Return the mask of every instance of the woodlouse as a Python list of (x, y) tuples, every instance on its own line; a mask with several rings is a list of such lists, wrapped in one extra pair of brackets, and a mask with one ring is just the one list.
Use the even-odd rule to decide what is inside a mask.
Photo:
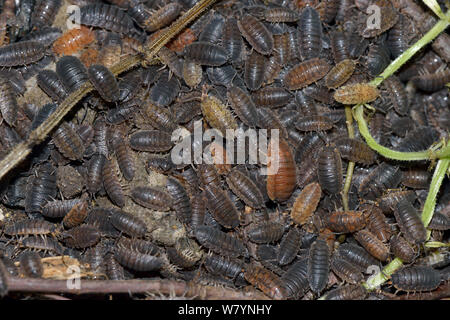
[(252, 180), (252, 179), (238, 170), (233, 170), (227, 175), (226, 181), (231, 190), (242, 200), (249, 206), (257, 209), (262, 207), (264, 203), (264, 199), (262, 193)]
[(135, 237), (142, 237), (146, 235), (147, 229), (146, 224), (142, 220), (135, 216), (129, 213), (125, 212), (121, 210), (114, 209), (110, 209), (111, 215), (110, 219), (113, 226), (120, 231), (130, 236)]
[(27, 277), (36, 278), (40, 278), (43, 274), (44, 269), (42, 264), (40, 255), (38, 253), (34, 252), (24, 252), (21, 256), (19, 260), (20, 262), (20, 270), (21, 268), (23, 274)]
[(195, 231), (195, 236), (201, 245), (219, 254), (232, 257), (248, 256), (248, 252), (247, 249), (242, 241), (235, 237), (209, 226), (198, 226)]
[(9, 44), (11, 45), (2, 46), (0, 49), (0, 66), (6, 67), (10, 67), (22, 65), (27, 65), (42, 59), (45, 53), (45, 48), (42, 43), (35, 41), (30, 40)]
[(334, 141), (339, 150), (340, 154), (343, 158), (348, 160), (366, 165), (369, 165), (374, 163), (376, 159), (376, 153), (365, 143), (359, 140), (354, 139), (345, 137), (343, 137)]
[(218, 98), (214, 96), (210, 96), (206, 94), (202, 94), (201, 107), (202, 113), (209, 125), (213, 128), (219, 130), (225, 137), (227, 129), (233, 130), (237, 129), (237, 123), (230, 111)]
[(189, 224), (191, 219), (192, 211), (190, 199), (186, 190), (179, 181), (171, 177), (168, 177), (166, 185), (168, 192), (173, 200), (172, 206), (176, 213), (178, 218), (184, 223)]
[(73, 160), (81, 160), (83, 156), (85, 150), (84, 145), (81, 139), (78, 134), (67, 122), (63, 122), (56, 130), (52, 136), (52, 139), (55, 145), (62, 154), (67, 158)]
[(393, 237), (390, 240), (390, 247), (392, 252), (395, 256), (399, 258), (405, 263), (412, 263), (418, 254), (415, 251), (413, 246), (406, 240), (402, 236), (398, 235)]
[(262, 267), (252, 264), (245, 267), (244, 275), (245, 279), (253, 285), (260, 289), (260, 290), (271, 298), (279, 300), (285, 298), (286, 294), (283, 284), (280, 278), (270, 271)]
[(157, 130), (143, 130), (136, 132), (130, 136), (130, 145), (132, 149), (140, 151), (155, 152), (166, 151), (172, 149), (171, 135), (165, 132)]
[(130, 196), (135, 202), (144, 207), (155, 210), (160, 211), (167, 211), (171, 208), (173, 204), (173, 200), (167, 192), (154, 187), (138, 186), (131, 190)]
[(56, 64), (56, 72), (61, 81), (66, 89), (69, 93), (76, 90), (88, 80), (87, 70), (86, 69), (79, 59), (73, 56), (64, 56), (58, 60)]
[(329, 274), (330, 268), (330, 257), (329, 248), (326, 241), (317, 239), (311, 246), (309, 251), (308, 266), (308, 278), (310, 287), (312, 291), (316, 293), (320, 293), (325, 287), (328, 281)]
[(343, 180), (342, 169), (342, 163), (340, 153), (336, 147), (332, 146), (323, 147), (319, 154), (318, 159), (318, 163), (317, 172), (318, 178), (321, 188), (331, 194), (338, 194), (342, 189)]
[(316, 209), (322, 195), (321, 188), (319, 183), (314, 182), (305, 186), (302, 191), (297, 197), (294, 203), (290, 214), (293, 221), (297, 224), (302, 225), (308, 222), (312, 216)]
[(201, 65), (214, 66), (219, 66), (224, 64), (228, 59), (228, 55), (226, 51), (221, 46), (212, 44), (207, 42), (194, 42), (185, 47), (184, 52), (184, 56), (189, 60)]
[(359, 268), (361, 271), (366, 272), (370, 266), (374, 265), (378, 265), (377, 260), (370, 255), (365, 249), (355, 244), (346, 243), (339, 246), (338, 251), (339, 256), (348, 261)]
[(327, 216), (326, 220), (326, 224), (327, 228), (328, 228), (334, 232), (343, 233), (352, 233), (356, 231), (360, 230), (366, 226), (366, 222), (367, 216), (363, 211), (336, 211)]
[(354, 234), (355, 239), (374, 257), (383, 262), (387, 261), (389, 254), (389, 248), (380, 240), (377, 237), (367, 230), (360, 230)]
[(325, 299), (328, 300), (360, 300), (364, 299), (367, 295), (367, 291), (365, 289), (362, 285), (354, 284), (350, 284), (352, 285), (348, 285), (337, 288), (332, 290), (327, 293)]
[(263, 55), (253, 50), (245, 61), (244, 76), (243, 76), (245, 84), (249, 90), (254, 91), (259, 89), (262, 85), (265, 79), (265, 73), (267, 65), (267, 58)]
[(66, 98), (67, 92), (61, 81), (55, 72), (51, 70), (46, 70), (39, 72), (36, 78), (38, 86), (49, 96), (56, 101), (61, 101)]
[[(129, 241), (120, 241), (116, 246), (114, 256), (117, 261), (122, 265), (133, 270), (140, 271), (151, 271), (160, 269), (162, 264), (161, 260), (148, 252), (143, 252), (131, 244), (133, 243)], [(127, 240), (126, 238), (121, 240)]]
[(284, 227), (281, 223), (277, 222), (263, 222), (253, 226), (247, 231), (247, 235), (250, 241), (260, 244), (263, 243), (270, 243), (278, 241), (282, 236), (284, 232)]
[(330, 69), (330, 65), (324, 60), (319, 58), (312, 58), (314, 59), (307, 60), (291, 68), (285, 75), (283, 81), (285, 86), (290, 90), (296, 90), (301, 89), (323, 78), (327, 74)]
[(404, 268), (394, 273), (391, 277), (392, 283), (395, 288), (399, 290), (408, 291), (430, 291), (436, 289), (439, 285), (441, 281), (441, 276), (439, 272), (430, 267), (422, 266), (413, 266)]
[(246, 13), (237, 23), (238, 27), (240, 31), (244, 38), (248, 41), (255, 51), (264, 55), (268, 55), (272, 52), (274, 44), (273, 36), (269, 30), (256, 18)]
[(110, 160), (106, 160), (102, 170), (102, 177), (103, 185), (108, 196), (115, 205), (122, 207), (125, 205), (125, 193), (122, 187), (121, 182), (118, 175), (119, 171), (116, 161)]
[(34, 28), (39, 29), (46, 25), (52, 25), (57, 13), (59, 9), (62, 5), (62, 0), (40, 0), (37, 1), (32, 13), (31, 20), (31, 24)]
[(291, 93), (287, 92), (285, 89), (277, 87), (266, 87), (257, 91), (252, 94), (252, 98), (256, 105), (260, 106), (265, 107), (275, 108), (287, 105), (289, 101), (290, 101), (292, 97)]
[(18, 109), (19, 109), (15, 94), (11, 85), (9, 81), (5, 77), (0, 77), (0, 90), (2, 93), (0, 96), (0, 109), (1, 115), (3, 119), (7, 124), (11, 126), (15, 126), (18, 116)]
[(338, 257), (334, 256), (331, 261), (331, 270), (341, 279), (351, 284), (356, 284), (362, 282), (364, 278), (360, 270), (351, 263)]
[(287, 265), (293, 261), (297, 254), (300, 248), (302, 235), (300, 231), (296, 228), (291, 228), (281, 242), (277, 257), (277, 260), (280, 265)]
[(52, 48), (54, 53), (59, 56), (67, 55), (71, 55), (76, 53), (82, 49), (87, 46), (95, 40), (94, 34), (91, 29), (84, 26), (80, 26), (80, 28), (75, 28), (67, 31), (53, 43), (53, 47)]
[(308, 270), (308, 259), (301, 259), (294, 262), (288, 269), (285, 274), (283, 274), (281, 278), (284, 287), (289, 298), (301, 296), (309, 289)]
[(362, 104), (374, 101), (379, 95), (379, 91), (376, 87), (369, 84), (361, 83), (357, 83), (359, 84), (354, 84), (343, 86), (336, 90), (334, 95), (334, 99), (338, 102), (344, 104)]
[(214, 274), (223, 275), (233, 279), (237, 277), (237, 275), (243, 271), (244, 267), (243, 263), (238, 260), (211, 254), (206, 257), (205, 262), (205, 266), (208, 271)]
[(251, 98), (247, 93), (240, 88), (235, 86), (231, 86), (228, 91), (227, 96), (234, 111), (241, 121), (251, 127), (255, 127), (257, 123), (257, 116), (256, 107)]
[(91, 82), (97, 91), (105, 101), (110, 102), (114, 102), (119, 100), (120, 96), (119, 87), (115, 77), (110, 70), (106, 67), (102, 65), (95, 65), (91, 65), (87, 71), (89, 78)]
[(36, 174), (33, 178), (26, 195), (25, 200), (25, 212), (31, 214), (40, 213), (44, 205), (55, 197), (57, 192), (56, 179), (55, 169), (52, 165), (47, 163), (42, 165), (37, 169)]
[(414, 207), (408, 200), (402, 198), (397, 204), (394, 210), (395, 217), (400, 229), (403, 234), (409, 241), (414, 242), (418, 244), (423, 242), (427, 239), (426, 230), (423, 223), (420, 218), (418, 211)]
[(100, 239), (100, 233), (98, 229), (92, 226), (85, 224), (80, 225), (74, 228), (64, 232), (61, 234), (64, 242), (68, 247), (75, 248), (85, 248), (90, 247), (96, 244)]
[(235, 206), (231, 200), (225, 192), (218, 185), (210, 184), (206, 186), (204, 191), (207, 202), (207, 206), (214, 219), (218, 222), (223, 226), (227, 228), (236, 228), (239, 224), (239, 214)]
[(113, 6), (101, 3), (95, 3), (86, 5), (80, 8), (80, 23), (83, 25), (98, 27), (115, 32), (122, 34), (131, 35), (135, 32), (133, 21), (129, 15), (123, 10), (116, 6)]
[(299, 30), (299, 37), (300, 49), (301, 55), (303, 60), (307, 60), (319, 57), (322, 47), (322, 25), (319, 14), (314, 8), (310, 7), (305, 7), (302, 11), (300, 15), (299, 24), (298, 22)]
[[(267, 164), (268, 170), (270, 171), (267, 177), (267, 194), (271, 200), (282, 202), (287, 200), (295, 189), (296, 183), (296, 168), (295, 163), (291, 149), (285, 141), (281, 139), (278, 142), (278, 149), (275, 144), (275, 140), (270, 139), (267, 155), (268, 159)], [(277, 149), (278, 153), (276, 154), (272, 154)]]
[(325, 78), (325, 83), (326, 87), (331, 89), (335, 89), (339, 87), (347, 81), (352, 75), (355, 69), (356, 65), (354, 61), (349, 59), (345, 59), (340, 62), (332, 68)]

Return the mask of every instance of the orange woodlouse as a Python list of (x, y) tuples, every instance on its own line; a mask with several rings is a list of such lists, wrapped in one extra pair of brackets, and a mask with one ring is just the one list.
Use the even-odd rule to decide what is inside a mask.
[(271, 200), (283, 202), (288, 199), (294, 190), (296, 185), (296, 166), (291, 149), (287, 143), (281, 139), (278, 142), (278, 153), (273, 155), (273, 151), (277, 149), (275, 140), (271, 139), (269, 143), (267, 154), (267, 165), (269, 173), (267, 177), (267, 194)]
[(285, 86), (290, 90), (297, 90), (305, 87), (321, 79), (329, 72), (330, 66), (325, 60), (317, 58), (313, 58), (299, 64), (295, 66), (288, 72), (286, 74), (283, 81)]
[(312, 216), (315, 211), (320, 200), (322, 194), (320, 184), (316, 182), (313, 182), (304, 187), (301, 193), (297, 197), (293, 205), (291, 212), (291, 217), (294, 223), (301, 225), (306, 224)]
[(71, 29), (66, 32), (59, 38), (54, 42), (52, 48), (54, 53), (59, 56), (66, 55), (71, 55), (76, 53), (90, 44), (95, 41), (95, 37), (93, 31), (89, 28), (84, 26), (80, 26), (80, 28)]

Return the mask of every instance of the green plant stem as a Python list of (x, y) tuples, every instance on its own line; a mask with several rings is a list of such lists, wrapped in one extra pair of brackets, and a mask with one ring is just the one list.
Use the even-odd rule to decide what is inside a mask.
[(445, 20), (441, 20), (435, 24), (435, 26), (427, 32), (424, 36), (405, 51), (386, 68), (383, 73), (370, 82), (370, 84), (377, 86), (394, 73), (405, 63), (418, 52), (422, 48), (433, 40), (442, 32), (449, 26), (450, 13), (449, 9), (445, 15), (446, 19)]
[(370, 278), (363, 285), (366, 289), (370, 291), (379, 288), (379, 286), (388, 280), (391, 275), (403, 265), (402, 259), (396, 258), (390, 262), (383, 270), (383, 271)]
[[(351, 185), (352, 177), (355, 165), (355, 163), (350, 161), (348, 165), (347, 170), (346, 178), (342, 195), (344, 210), (347, 211), (349, 210), (348, 201), (348, 195)], [(348, 134), (350, 138), (354, 138), (353, 118), (351, 108), (350, 106), (346, 106), (345, 109), (346, 121), (348, 132)]]
[(430, 154), (428, 151), (414, 152), (403, 152), (392, 150), (381, 145), (377, 143), (370, 133), (366, 122), (364, 118), (364, 109), (362, 105), (358, 105), (353, 108), (353, 116), (357, 122), (359, 130), (361, 134), (365, 139), (368, 145), (373, 149), (385, 157), (391, 159), (399, 160), (408, 161), (428, 160)]
[(427, 197), (424, 205), (421, 217), (422, 221), (427, 228), (432, 218), (436, 202), (436, 198), (441, 186), (442, 182), (449, 167), (450, 163), (450, 159), (443, 159), (438, 161), (437, 165), (434, 172)]

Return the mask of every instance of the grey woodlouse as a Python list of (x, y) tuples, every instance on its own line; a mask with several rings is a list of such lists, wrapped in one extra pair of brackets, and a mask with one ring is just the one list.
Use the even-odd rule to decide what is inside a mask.
[(237, 277), (237, 275), (243, 271), (244, 267), (243, 263), (238, 260), (212, 254), (205, 257), (205, 266), (208, 271), (214, 274), (223, 275), (233, 279)]
[(392, 283), (395, 288), (399, 290), (408, 291), (430, 291), (436, 289), (439, 285), (441, 281), (441, 277), (440, 273), (432, 268), (424, 266), (414, 266), (410, 267), (406, 267), (394, 273), (391, 277)]
[(232, 108), (241, 121), (247, 125), (251, 127), (256, 127), (258, 118), (255, 104), (250, 96), (240, 88), (235, 86), (231, 86), (227, 92), (227, 96)]
[(125, 212), (121, 210), (114, 209), (110, 209), (111, 215), (110, 219), (113, 226), (120, 231), (130, 236), (135, 237), (142, 237), (146, 235), (147, 229), (146, 224), (140, 219), (129, 213)]
[(265, 79), (265, 72), (267, 65), (267, 58), (263, 55), (253, 50), (245, 61), (244, 76), (244, 81), (248, 89), (254, 91), (259, 89), (262, 85)]
[(173, 205), (173, 200), (167, 192), (157, 188), (151, 187), (141, 186), (137, 186), (131, 190), (130, 196), (135, 202), (144, 207), (155, 210), (160, 211), (168, 211)]
[(247, 231), (247, 235), (250, 241), (260, 244), (263, 243), (270, 243), (278, 241), (282, 236), (284, 232), (284, 227), (281, 223), (272, 221), (274, 222), (264, 222), (257, 224), (253, 226)]
[(7, 124), (11, 126), (15, 126), (18, 116), (18, 109), (19, 109), (15, 94), (11, 85), (9, 81), (5, 78), (1, 76), (0, 79), (0, 89), (2, 93), (0, 97), (0, 109), (1, 115), (3, 119)]
[(46, 25), (51, 26), (59, 9), (62, 5), (62, 0), (39, 0), (36, 4), (32, 13), (31, 20), (31, 24), (34, 28), (39, 29)]
[(319, 57), (322, 47), (322, 25), (320, 20), (319, 13), (313, 8), (308, 6), (303, 9), (300, 15), (299, 24), (299, 36), (300, 50), (303, 60), (307, 60)]
[(33, 178), (25, 198), (25, 212), (32, 214), (40, 213), (44, 205), (55, 197), (57, 192), (56, 179), (55, 168), (50, 164), (43, 164), (37, 169), (36, 174)]
[(72, 92), (76, 90), (88, 80), (87, 70), (86, 69), (79, 59), (73, 56), (64, 56), (58, 60), (56, 64), (56, 72), (59, 78), (63, 84), (68, 93)]
[(329, 248), (325, 240), (316, 240), (311, 246), (309, 253), (308, 264), (308, 269), (307, 267), (309, 284), (312, 291), (316, 293), (320, 293), (325, 287), (328, 281), (329, 274), (330, 268), (330, 257)]
[(80, 8), (80, 23), (83, 25), (98, 27), (122, 34), (132, 35), (135, 29), (131, 17), (123, 10), (116, 6), (113, 6), (101, 3), (95, 3), (86, 5)]
[(135, 247), (132, 242), (128, 241), (120, 241), (116, 246), (114, 256), (117, 261), (122, 265), (133, 270), (140, 271), (151, 271), (160, 269), (162, 264), (161, 260), (153, 255), (152, 256), (153, 252), (147, 252)]
[(301, 242), (302, 235), (300, 231), (296, 228), (291, 228), (284, 238), (281, 242), (277, 257), (277, 260), (280, 265), (287, 265), (291, 263), (295, 258), (300, 248), (302, 241)]
[(130, 137), (130, 144), (131, 148), (140, 151), (155, 152), (166, 151), (172, 148), (171, 135), (165, 132), (156, 130), (143, 130), (134, 133)]
[(334, 142), (338, 148), (340, 153), (343, 158), (348, 160), (366, 165), (369, 165), (374, 163), (376, 159), (376, 153), (365, 143), (359, 140), (343, 137), (334, 141)]
[(168, 177), (166, 185), (168, 192), (173, 200), (172, 206), (175, 210), (178, 218), (184, 223), (189, 224), (191, 219), (192, 214), (192, 210), (190, 200), (188, 194), (186, 190), (179, 181), (171, 177)]
[(395, 217), (401, 231), (406, 238), (410, 241), (414, 242), (418, 244), (424, 242), (427, 237), (425, 228), (421, 220), (418, 212), (410, 202), (405, 199), (401, 199), (397, 204), (394, 210)]
[(201, 65), (214, 66), (218, 66), (222, 65), (227, 62), (228, 58), (227, 52), (221, 46), (212, 44), (207, 42), (195, 42), (185, 47), (184, 54), (187, 59)]
[(255, 51), (266, 56), (272, 52), (274, 44), (273, 36), (269, 30), (256, 18), (246, 13), (237, 23), (238, 27), (240, 31), (244, 38), (248, 41)]
[(85, 150), (83, 142), (78, 134), (67, 122), (63, 122), (56, 130), (52, 136), (52, 139), (55, 145), (62, 154), (67, 158), (73, 160), (80, 160), (83, 156)]
[(45, 48), (42, 43), (35, 41), (28, 40), (30, 41), (23, 41), (0, 47), (0, 66), (6, 67), (10, 67), (22, 65), (27, 65), (37, 61), (43, 58), (45, 53)]
[(332, 146), (327, 146), (322, 148), (318, 157), (318, 169), (317, 175), (322, 189), (332, 194), (338, 194), (342, 189), (343, 180), (342, 169), (342, 163), (340, 153), (338, 149)]
[(199, 226), (195, 231), (195, 236), (201, 245), (219, 254), (231, 257), (248, 256), (248, 251), (243, 242), (237, 238), (214, 228), (207, 226)]
[(114, 204), (122, 208), (125, 204), (125, 193), (122, 187), (121, 182), (118, 176), (119, 170), (116, 162), (112, 160), (106, 160), (102, 170), (102, 175), (103, 185), (108, 196)]
[(331, 270), (340, 278), (348, 283), (353, 284), (361, 283), (364, 279), (362, 274), (360, 270), (351, 263), (338, 257), (334, 256), (331, 261)]
[(61, 81), (55, 72), (51, 70), (41, 70), (37, 76), (37, 83), (40, 88), (49, 96), (56, 101), (61, 101), (66, 98), (67, 92)]

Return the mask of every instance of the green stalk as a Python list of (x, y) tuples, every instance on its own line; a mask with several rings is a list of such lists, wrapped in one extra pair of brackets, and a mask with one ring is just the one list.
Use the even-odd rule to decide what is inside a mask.
[(387, 67), (383, 72), (383, 73), (370, 82), (370, 84), (377, 86), (394, 73), (405, 63), (417, 53), (421, 49), (426, 45), (432, 41), (442, 32), (449, 26), (450, 13), (449, 9), (445, 15), (445, 19), (440, 21), (436, 23), (434, 27), (427, 32), (423, 37), (410, 47), (404, 52)]
[(422, 221), (427, 228), (432, 218), (436, 202), (436, 198), (447, 170), (450, 164), (450, 159), (443, 159), (438, 161), (437, 165), (434, 172), (427, 197), (424, 205), (421, 217)]
[(415, 152), (405, 152), (395, 151), (385, 147), (377, 143), (370, 133), (366, 122), (364, 118), (364, 110), (362, 105), (358, 105), (353, 108), (353, 116), (357, 122), (359, 130), (361, 134), (365, 139), (367, 143), (371, 148), (379, 153), (385, 157), (391, 159), (407, 161), (429, 160), (431, 154), (427, 151)]
[(403, 265), (403, 261), (398, 258), (396, 258), (390, 262), (383, 270), (383, 271), (368, 279), (369, 280), (362, 284), (367, 290), (371, 291), (379, 288), (379, 286), (388, 280), (391, 275)]

